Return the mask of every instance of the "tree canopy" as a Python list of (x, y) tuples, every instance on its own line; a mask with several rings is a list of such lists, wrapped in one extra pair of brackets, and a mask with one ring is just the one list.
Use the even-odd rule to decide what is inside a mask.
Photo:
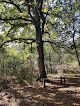
[[(74, 49), (80, 66), (79, 54), (80, 50), (79, 51), (80, 45), (80, 39), (79, 35), (80, 31), (79, 26), (80, 26), (79, 22), (80, 18), (79, 16), (80, 12), (79, 10), (80, 8), (79, 4), (79, 0), (56, 0), (15, 0), (0, 0), (0, 32), (1, 30), (0, 39), (0, 48), (2, 48), (2, 47), (10, 42), (15, 42), (19, 43), (23, 42), (29, 45), (30, 45), (31, 53), (33, 50), (33, 48), (37, 47), (38, 56), (38, 60), (39, 76), (41, 78), (47, 77), (46, 74), (44, 62), (44, 49), (49, 42), (50, 44), (50, 45), (53, 49), (53, 51), (57, 52), (59, 55), (60, 53), (60, 47), (62, 52), (62, 50), (66, 52), (66, 51)], [(36, 42), (36, 47), (35, 45)], [(34, 50), (35, 52), (35, 49)]]

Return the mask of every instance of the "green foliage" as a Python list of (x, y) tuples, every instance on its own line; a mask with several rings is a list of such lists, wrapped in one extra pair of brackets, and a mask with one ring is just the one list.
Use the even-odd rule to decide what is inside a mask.
[[(8, 42), (1, 48), (0, 49), (0, 53), (2, 56), (0, 57), (2, 66), (3, 66), (3, 57), (5, 57), (5, 63), (6, 61), (5, 67), (9, 72), (11, 74), (16, 73), (16, 71), (19, 72), (20, 68), (23, 66), (22, 70), (21, 68), (20, 76), (21, 74), (23, 78), (26, 78), (25, 74), (26, 73), (21, 71), (23, 70), (27, 70), (28, 69), (24, 69), (24, 65), (29, 61), (30, 65), (31, 64), (29, 58), (33, 59), (33, 61), (36, 57), (36, 49), (37, 45), (30, 40), (21, 40), (24, 39), (34, 39), (37, 43), (36, 38), (36, 30), (35, 25), (33, 21), (34, 18), (36, 22), (38, 21), (36, 20), (40, 20), (40, 29), (43, 25), (43, 19), (45, 16), (44, 33), (42, 36), (43, 41), (49, 41), (53, 42), (51, 46), (51, 43), (49, 42), (44, 43), (44, 53), (46, 60), (45, 65), (47, 64), (49, 68), (52, 68), (55, 72), (56, 74), (57, 70), (54, 66), (60, 65), (65, 65), (69, 64), (74, 66), (73, 70), (77, 69), (78, 65), (76, 58), (75, 47), (74, 49), (72, 38), (73, 16), (75, 16), (75, 29), (77, 34), (77, 30), (79, 31), (79, 28), (76, 23), (80, 24), (79, 23), (78, 18), (80, 5), (79, 7), (79, 0), (69, 1), (71, 0), (64, 0), (66, 1), (61, 0), (47, 0), (43, 0), (43, 3), (41, 13), (39, 10), (40, 5), (40, 1), (38, 2), (35, 1), (37, 0), (29, 0), (29, 3), (31, 14), (29, 14), (27, 0), (25, 4), (25, 0), (11, 0), (14, 1), (10, 3), (10, 0), (5, 0), (0, 0), (0, 26), (1, 24), (0, 30), (1, 34), (0, 35), (0, 45), (9, 40), (12, 40), (16, 38), (22, 38), (20, 41), (19, 39), (12, 42), (12, 44)], [(80, 52), (80, 46), (79, 48), (80, 43), (79, 34), (78, 32), (76, 39), (78, 39), (75, 41), (77, 46), (77, 51)], [(49, 52), (50, 54), (52, 59), (50, 62), (49, 60)], [(63, 72), (67, 72), (68, 69), (63, 69)], [(28, 45), (26, 42), (30, 43), (32, 43)], [(52, 64), (52, 67), (50, 67), (50, 63)], [(29, 68), (28, 71), (25, 72), (27, 73), (29, 72)], [(51, 5), (50, 6), (50, 1), (51, 1)], [(0, 69), (3, 70), (2, 67)], [(44, 13), (43, 14), (43, 15), (40, 14)], [(32, 14), (32, 18), (31, 16)]]

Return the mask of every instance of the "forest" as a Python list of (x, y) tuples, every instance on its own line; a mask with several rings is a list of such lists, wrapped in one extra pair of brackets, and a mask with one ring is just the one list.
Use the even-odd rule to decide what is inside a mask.
[[(80, 4), (79, 0), (0, 0), (0, 106), (39, 106), (74, 106), (79, 106), (80, 104)], [(16, 101), (15, 104), (12, 104), (11, 99), (13, 99), (13, 101)], [(3, 100), (3, 98), (6, 98), (6, 94), (8, 98)], [(5, 100), (5, 103), (1, 102)], [(62, 98), (61, 102), (60, 98)], [(9, 103), (8, 101), (7, 99), (9, 99)]]

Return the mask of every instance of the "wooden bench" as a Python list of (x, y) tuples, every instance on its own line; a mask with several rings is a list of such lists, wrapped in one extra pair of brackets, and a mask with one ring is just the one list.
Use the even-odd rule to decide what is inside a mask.
[[(47, 78), (42, 78), (42, 80), (41, 80), (43, 83), (43, 88), (47, 87), (46, 86), (45, 84), (46, 82), (49, 83), (54, 83), (54, 82)], [(64, 77), (60, 77), (60, 83), (59, 84), (65, 85), (66, 83), (66, 78)]]

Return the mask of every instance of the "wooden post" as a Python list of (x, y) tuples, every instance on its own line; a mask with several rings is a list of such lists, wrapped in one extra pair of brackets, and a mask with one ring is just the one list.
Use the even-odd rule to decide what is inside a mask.
[(43, 87), (45, 88), (46, 87), (45, 84), (45, 78), (43, 78)]
[(63, 84), (62, 79), (62, 77), (60, 77), (60, 83)]
[(67, 78), (63, 77), (64, 81), (64, 84), (66, 84), (66, 79)]

